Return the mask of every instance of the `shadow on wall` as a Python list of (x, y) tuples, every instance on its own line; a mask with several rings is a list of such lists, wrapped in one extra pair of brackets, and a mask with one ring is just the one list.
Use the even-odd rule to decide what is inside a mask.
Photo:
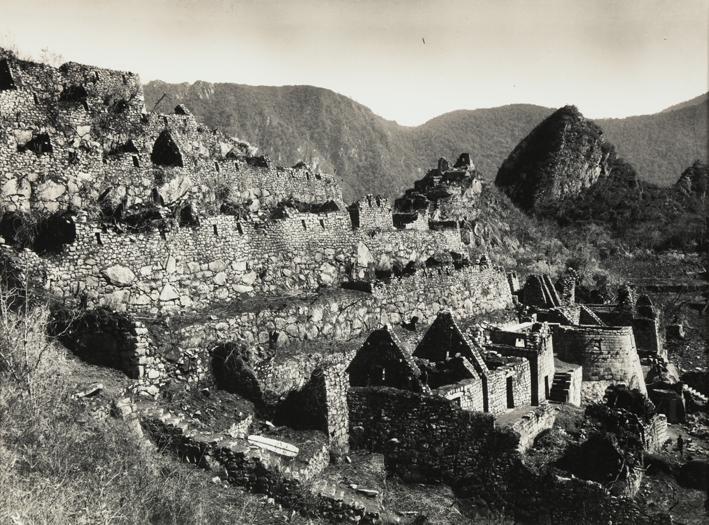
[(214, 380), (218, 389), (240, 395), (253, 402), (262, 403), (262, 393), (255, 372), (248, 363), (248, 358), (244, 348), (234, 343), (227, 343), (216, 346), (212, 353), (211, 363)]
[(43, 217), (36, 217), (28, 213), (16, 212), (10, 212), (2, 215), (0, 222), (0, 235), (11, 245), (21, 248), (29, 248), (40, 254), (59, 253), (65, 244), (72, 244), (76, 239), (76, 228), (72, 217), (66, 213), (58, 213)]
[(106, 309), (99, 309), (85, 312), (78, 317), (74, 317), (73, 313), (68, 310), (60, 310), (55, 312), (49, 329), (51, 334), (57, 337), (61, 343), (86, 362), (119, 370), (134, 379), (138, 379), (138, 368), (136, 352), (136, 343), (133, 325), (130, 320), (122, 315)]
[(283, 401), (276, 406), (274, 416), (274, 423), (278, 425), (284, 425), (297, 430), (318, 430), (328, 433), (327, 406), (326, 391), (324, 375), (322, 369), (315, 369), (308, 382), (299, 390), (291, 392)]
[(298, 430), (319, 430), (327, 432), (328, 428), (326, 390), (324, 374), (321, 369), (314, 370), (307, 383), (300, 389), (289, 392), (283, 399), (271, 399), (264, 395), (255, 370), (251, 366), (247, 350), (235, 343), (225, 343), (217, 346), (212, 353), (211, 363), (214, 381), (218, 389), (239, 395), (254, 403), (261, 417), (272, 419), (275, 424), (282, 425)]

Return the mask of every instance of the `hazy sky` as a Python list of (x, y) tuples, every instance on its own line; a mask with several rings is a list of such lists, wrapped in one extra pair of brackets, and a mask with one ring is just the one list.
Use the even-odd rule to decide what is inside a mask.
[(555, 107), (573, 102), (589, 117), (614, 117), (650, 113), (707, 91), (709, 0), (259, 0), (0, 0), (0, 45), (13, 45), (22, 53), (38, 56), (45, 47), (69, 60), (138, 72), (143, 80), (235, 82), (260, 85), (309, 84), (328, 88), (354, 98), (380, 115), (411, 126), (447, 111), (525, 102)]

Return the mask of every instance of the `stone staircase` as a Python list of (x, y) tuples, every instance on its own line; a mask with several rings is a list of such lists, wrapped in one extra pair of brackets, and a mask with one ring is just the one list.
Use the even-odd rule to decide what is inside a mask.
[(690, 386), (686, 384), (684, 386), (684, 391), (689, 393), (692, 397), (706, 403), (707, 402), (709, 401), (709, 397), (703, 394)]
[(567, 372), (556, 372), (554, 376), (548, 399), (553, 402), (564, 403), (569, 402), (569, 392), (571, 381), (571, 374)]

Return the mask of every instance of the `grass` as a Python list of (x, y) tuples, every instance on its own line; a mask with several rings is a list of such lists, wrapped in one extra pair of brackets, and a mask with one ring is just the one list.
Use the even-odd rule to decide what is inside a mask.
[(247, 493), (213, 479), (215, 475), (164, 456), (124, 422), (109, 417), (110, 401), (106, 396), (88, 399), (74, 399), (72, 395), (78, 389), (69, 378), (88, 377), (100, 369), (69, 358), (64, 348), (46, 338), (47, 309), (40, 306), (17, 311), (4, 307), (0, 311), (0, 523), (25, 524), (108, 523), (135, 524), (290, 523), (305, 522), (302, 518), (270, 502), (264, 497)]

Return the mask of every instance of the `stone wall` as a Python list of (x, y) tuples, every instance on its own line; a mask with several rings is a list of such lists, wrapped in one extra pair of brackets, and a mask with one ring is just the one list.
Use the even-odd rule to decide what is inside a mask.
[(547, 399), (555, 371), (554, 353), (551, 334), (547, 325), (537, 325), (536, 330), (515, 332), (517, 331), (494, 330), (490, 332), (490, 338), (493, 344), (489, 348), (503, 355), (522, 357), (529, 360), (531, 377), (531, 394), (532, 404), (536, 405)]
[(588, 305), (589, 309), (606, 324), (618, 326), (633, 326), (635, 343), (638, 350), (643, 353), (658, 355), (664, 358), (668, 357), (664, 347), (661, 328), (662, 320), (660, 311), (650, 303), (648, 298), (648, 304), (643, 305), (640, 301), (632, 307), (628, 305)]
[(379, 509), (358, 497), (355, 491), (345, 487), (334, 491), (332, 486), (322, 483), (318, 478), (326, 469), (330, 461), (330, 455), (323, 436), (315, 431), (288, 436), (296, 438), (299, 452), (295, 458), (288, 458), (251, 445), (246, 438), (250, 421), (225, 433), (208, 433), (192, 425), (183, 418), (157, 408), (143, 408), (140, 414), (141, 424), (146, 433), (159, 447), (204, 468), (216, 468), (214, 474), (220, 476), (230, 483), (271, 496), (280, 503), (307, 515), (326, 517), (334, 522), (355, 521), (375, 522), (379, 517)]
[[(245, 302), (239, 311), (226, 310), (215, 316), (175, 319), (170, 325), (152, 324), (155, 340), (160, 341), (159, 354), (170, 355), (178, 348), (182, 359), (189, 359), (192, 364), (192, 373), (182, 377), (190, 382), (200, 381), (209, 376), (209, 350), (221, 343), (241, 341), (248, 345), (260, 344), (267, 345), (274, 341), (277, 346), (283, 347), (296, 342), (320, 339), (344, 341), (363, 335), (385, 324), (397, 324), (418, 315), (421, 323), (431, 323), (440, 310), (450, 310), (455, 316), (466, 317), (512, 307), (512, 300), (504, 273), (472, 266), (446, 273), (439, 268), (423, 269), (411, 276), (393, 280), (389, 284), (378, 287), (373, 294), (344, 290), (316, 296), (269, 302), (256, 301), (252, 310)], [(165, 362), (165, 366), (175, 368), (181, 364)]]
[(361, 199), (350, 205), (349, 209), (352, 220), (353, 227), (361, 228), (365, 230), (379, 229), (386, 230), (390, 230), (394, 227), (392, 213), (392, 203), (390, 199), (384, 197), (368, 195)]
[(582, 365), (584, 381), (609, 381), (615, 383), (623, 383), (632, 388), (637, 388), (646, 393), (644, 378), (636, 348), (632, 327), (626, 326), (572, 326), (552, 325), (553, 343), (554, 348), (559, 358), (565, 361)]
[(532, 446), (537, 435), (544, 430), (551, 428), (554, 424), (557, 414), (557, 409), (555, 406), (545, 402), (517, 418), (510, 424), (504, 426), (518, 434), (520, 438), (518, 449), (521, 453), (531, 446)]
[(485, 360), (490, 370), (487, 377), (488, 397), (488, 411), (493, 414), (503, 413), (509, 409), (532, 404), (532, 395), (530, 365), (528, 359), (516, 357), (503, 357), (502, 361), (492, 365), (486, 356)]
[[(348, 215), (342, 211), (324, 214), (302, 213), (288, 218), (260, 223), (239, 220), (233, 216), (222, 215), (204, 218), (198, 226), (142, 233), (125, 233), (90, 223), (83, 214), (75, 219), (76, 240), (65, 246), (60, 254), (42, 260), (49, 279), (48, 285), (56, 295), (70, 301), (83, 297), (89, 307), (106, 305), (121, 311), (157, 312), (163, 310), (190, 309), (254, 294), (276, 295), (296, 291), (314, 291), (321, 287), (336, 286), (361, 270), (363, 276), (368, 266), (391, 266), (393, 261), (422, 263), (432, 255), (446, 250), (453, 251), (460, 248), (460, 239), (448, 232), (386, 231), (373, 236), (351, 230)], [(31, 258), (29, 253), (23, 253), (25, 259)]]
[[(0, 91), (0, 164), (3, 168), (0, 182), (4, 187), (0, 201), (0, 211), (33, 210), (39, 212), (97, 208), (101, 197), (115, 197), (127, 206), (153, 200), (157, 194), (167, 204), (182, 200), (199, 201), (204, 209), (215, 209), (215, 201), (226, 199), (237, 204), (247, 204), (252, 212), (290, 198), (308, 202), (342, 201), (341, 191), (334, 176), (313, 172), (303, 165), (292, 168), (276, 168), (262, 157), (254, 157), (255, 149), (218, 131), (208, 129), (188, 113), (165, 115), (146, 113), (139, 78), (131, 73), (107, 70), (70, 63), (57, 68), (10, 58), (8, 63), (18, 87)], [(165, 166), (152, 153), (156, 140), (165, 132), (176, 150), (179, 161)], [(33, 137), (45, 134), (52, 149), (20, 151)]]
[(485, 384), (482, 379), (465, 379), (449, 385), (442, 386), (433, 390), (434, 394), (445, 398), (449, 400), (454, 404), (464, 410), (480, 412), (485, 412), (484, 394)]
[(667, 417), (663, 414), (655, 414), (648, 423), (643, 426), (644, 436), (644, 449), (651, 453), (659, 453), (667, 440), (669, 439), (667, 421)]
[(348, 399), (352, 448), (370, 450), (384, 453), (388, 464), (396, 471), (403, 473), (420, 472), (432, 479), (441, 479), (451, 482), (464, 477), (479, 478), (482, 482), (489, 476), (503, 476), (511, 458), (516, 457), (520, 437), (508, 430), (496, 429), (492, 415), (465, 411), (446, 399), (383, 387), (363, 387), (349, 389)]

